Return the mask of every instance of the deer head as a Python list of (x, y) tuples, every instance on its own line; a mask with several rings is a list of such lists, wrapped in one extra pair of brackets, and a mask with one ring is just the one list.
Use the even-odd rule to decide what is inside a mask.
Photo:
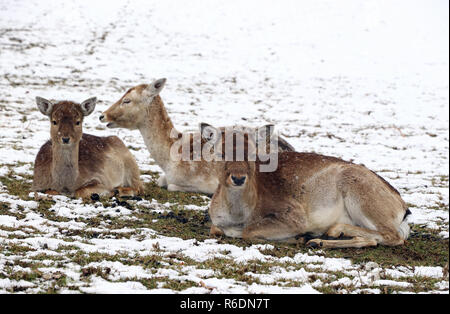
[(270, 137), (273, 131), (273, 125), (264, 126), (255, 130), (254, 134), (244, 131), (231, 128), (217, 128), (205, 123), (200, 123), (200, 129), (203, 139), (213, 144), (216, 149), (219, 149), (215, 152), (218, 156), (220, 160), (224, 161), (222, 171), (219, 178), (221, 184), (228, 188), (237, 189), (244, 188), (255, 175), (256, 163), (257, 140), (259, 137), (261, 141), (265, 140), (260, 133), (266, 133), (269, 128), (272, 131), (268, 134)]
[(55, 145), (62, 145), (62, 147), (71, 147), (79, 142), (82, 136), (82, 126), (83, 118), (92, 113), (95, 108), (97, 99), (94, 97), (88, 99), (79, 104), (68, 101), (63, 101), (55, 103), (41, 97), (36, 97), (36, 103), (41, 113), (49, 117), (51, 128), (50, 130), (52, 143)]
[(142, 84), (129, 89), (120, 99), (104, 112), (102, 114), (99, 118), (101, 122), (107, 123), (107, 128), (116, 128), (120, 127), (130, 129), (138, 129), (140, 125), (144, 122), (146, 109), (151, 105), (156, 96), (158, 96), (164, 87), (166, 80), (167, 79), (163, 78), (154, 81), (150, 84)]

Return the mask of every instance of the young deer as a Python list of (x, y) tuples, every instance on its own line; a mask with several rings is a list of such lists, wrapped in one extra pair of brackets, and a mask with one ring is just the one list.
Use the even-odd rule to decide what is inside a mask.
[[(277, 241), (294, 241), (300, 237), (304, 241), (307, 236), (314, 238), (306, 244), (313, 247), (333, 248), (374, 246), (380, 244), (391, 246), (402, 245), (409, 235), (409, 227), (405, 219), (409, 212), (398, 191), (378, 175), (364, 167), (336, 158), (310, 153), (282, 152), (278, 156), (278, 168), (273, 172), (259, 172), (262, 161), (238, 161), (234, 159), (222, 163), (219, 186), (213, 197), (209, 211), (212, 221), (211, 234), (216, 235), (224, 234), (231, 237), (241, 237), (245, 239), (261, 239)], [(246, 154), (255, 147), (251, 139), (246, 137)], [(317, 239), (325, 233), (328, 239)]]
[(51, 129), (50, 128), (51, 139), (42, 146), (36, 157), (32, 190), (45, 192), (49, 194), (63, 193), (72, 196), (86, 198), (94, 194), (101, 194), (112, 195), (116, 189), (121, 196), (130, 196), (138, 194), (143, 191), (138, 167), (134, 158), (121, 140), (117, 136), (99, 137), (87, 134), (83, 134), (82, 129), (83, 118), (93, 112), (96, 102), (96, 98), (91, 98), (79, 104), (68, 101), (62, 101), (55, 103), (40, 97), (36, 97), (37, 105), (41, 113), (49, 117)]
[[(150, 153), (155, 162), (161, 167), (165, 174), (158, 179), (158, 186), (165, 187), (170, 191), (200, 192), (208, 194), (213, 194), (219, 184), (217, 166), (214, 162), (208, 162), (203, 159), (195, 161), (175, 160), (171, 157), (171, 148), (180, 140), (188, 145), (191, 151), (195, 141), (201, 141), (200, 148), (205, 144), (199, 133), (194, 133), (189, 136), (184, 136), (176, 130), (166, 110), (163, 102), (159, 94), (165, 85), (166, 79), (159, 79), (149, 84), (141, 84), (130, 89), (115, 103), (100, 116), (100, 121), (107, 123), (107, 127), (112, 128), (122, 127), (132, 130), (139, 130)], [(285, 141), (279, 138), (279, 149), (288, 150), (295, 150)]]

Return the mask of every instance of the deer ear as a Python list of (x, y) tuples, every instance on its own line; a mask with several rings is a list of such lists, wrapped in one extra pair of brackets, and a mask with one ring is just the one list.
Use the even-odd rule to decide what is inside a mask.
[(90, 115), (94, 110), (96, 105), (97, 99), (95, 96), (84, 101), (80, 104), (83, 115), (86, 116)]
[(157, 95), (161, 92), (164, 87), (166, 82), (166, 78), (162, 78), (157, 80), (148, 85), (147, 90), (151, 97), (153, 97)]
[(272, 137), (274, 130), (275, 126), (272, 124), (268, 124), (258, 128), (257, 131), (258, 140), (263, 139), (269, 139)]
[(200, 129), (201, 137), (205, 140), (209, 142), (215, 143), (219, 140), (220, 130), (206, 123), (200, 123), (199, 127)]
[(36, 103), (41, 113), (47, 116), (50, 116), (52, 111), (53, 107), (54, 104), (50, 101), (41, 97), (37, 96), (36, 99)]

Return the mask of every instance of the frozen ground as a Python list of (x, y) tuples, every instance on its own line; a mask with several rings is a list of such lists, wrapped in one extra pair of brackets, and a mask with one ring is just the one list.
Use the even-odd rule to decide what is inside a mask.
[[(30, 1), (2, 1), (0, 8), (0, 292), (172, 293), (304, 293), (319, 292), (352, 293), (427, 292), (448, 293), (449, 153), (449, 122), (448, 1), (442, 1), (242, 1)], [(110, 130), (98, 123), (98, 114), (120, 97), (128, 87), (164, 76), (169, 80), (161, 95), (175, 124), (180, 130), (196, 128), (201, 121), (217, 125), (245, 124), (255, 126), (270, 122), (300, 151), (313, 151), (363, 163), (383, 176), (399, 190), (410, 206), (413, 237), (405, 248), (320, 251), (278, 244), (258, 244), (226, 239), (209, 239), (206, 234), (184, 233), (188, 227), (206, 232), (208, 199), (189, 194), (166, 201), (148, 194), (143, 201), (131, 201), (117, 205), (110, 201), (86, 204), (60, 196), (51, 201), (34, 201), (28, 194), (34, 159), (39, 147), (49, 138), (48, 121), (37, 111), (34, 96), (81, 101), (95, 95), (100, 101), (94, 114), (85, 120), (85, 132), (100, 135), (117, 134), (131, 148), (149, 185), (160, 170), (151, 160), (138, 131)]]

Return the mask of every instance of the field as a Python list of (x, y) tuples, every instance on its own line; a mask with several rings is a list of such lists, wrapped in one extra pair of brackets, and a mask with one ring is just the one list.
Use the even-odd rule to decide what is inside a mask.
[[(423, 293), (449, 293), (449, 122), (448, 1), (276, 1), (153, 1), (5, 1), (0, 3), (0, 293)], [(107, 128), (98, 121), (99, 114), (120, 98), (129, 87), (166, 76), (167, 82), (161, 96), (176, 127), (181, 131), (197, 129), (199, 123), (259, 126), (269, 123), (298, 150), (335, 156), (363, 164), (383, 177), (399, 190), (413, 213), (408, 217), (413, 232), (405, 246), (392, 248), (343, 249), (329, 250), (309, 249), (300, 244), (252, 243), (241, 240), (209, 237), (208, 195), (169, 192), (154, 183), (162, 172), (149, 155), (139, 131)], [(30, 192), (35, 157), (40, 147), (50, 136), (48, 119), (39, 112), (34, 100), (36, 96), (52, 99), (68, 99), (80, 102), (92, 96), (99, 98), (95, 112), (84, 120), (84, 132), (102, 136), (117, 135), (125, 142), (137, 160), (145, 186), (145, 195), (132, 199), (104, 199), (88, 202), (60, 196), (36, 201)]]

